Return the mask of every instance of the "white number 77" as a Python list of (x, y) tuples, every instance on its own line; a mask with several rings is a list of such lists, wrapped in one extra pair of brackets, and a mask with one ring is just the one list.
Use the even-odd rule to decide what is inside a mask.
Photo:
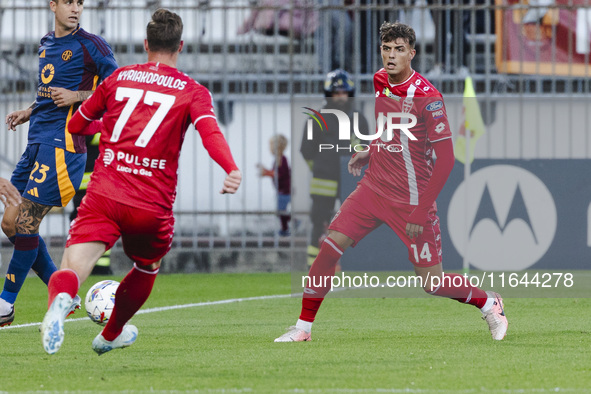
[[(140, 147), (146, 147), (148, 143), (155, 133), (158, 127), (174, 104), (176, 97), (151, 91), (146, 91), (143, 102), (147, 105), (152, 105), (159, 102), (160, 105), (134, 144)], [(117, 87), (115, 99), (118, 101), (122, 101), (127, 98), (128, 100), (119, 117), (114, 127), (110, 142), (118, 142), (125, 125), (144, 94), (144, 90), (131, 88)]]

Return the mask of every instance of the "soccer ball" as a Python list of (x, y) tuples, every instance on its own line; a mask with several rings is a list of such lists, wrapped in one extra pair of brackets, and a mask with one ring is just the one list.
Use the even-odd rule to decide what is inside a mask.
[(104, 280), (93, 285), (88, 291), (85, 298), (85, 307), (87, 314), (92, 321), (100, 325), (105, 325), (110, 318), (115, 302), (115, 294), (120, 283), (112, 280)]

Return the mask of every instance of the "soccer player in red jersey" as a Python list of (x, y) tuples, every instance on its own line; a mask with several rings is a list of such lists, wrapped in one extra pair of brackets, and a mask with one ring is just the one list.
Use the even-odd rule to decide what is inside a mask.
[[(449, 298), (478, 307), (489, 326), (493, 340), (504, 339), (508, 324), (504, 312), (502, 299), (497, 293), (484, 291), (471, 285), (465, 277), (457, 274), (444, 274), (442, 266), (440, 225), (435, 202), (451, 171), (455, 160), (450, 130), (441, 94), (422, 76), (411, 68), (411, 61), (415, 55), (415, 32), (409, 25), (385, 22), (380, 28), (381, 50), (383, 66), (374, 76), (376, 101), (375, 114), (399, 113), (399, 124), (412, 123), (412, 118), (403, 114), (413, 115), (417, 126), (409, 126), (407, 131), (395, 130), (390, 136), (384, 131), (379, 139), (374, 140), (369, 150), (354, 155), (348, 165), (349, 173), (359, 176), (364, 165), (370, 164), (357, 188), (345, 201), (329, 225), (329, 232), (309, 273), (310, 279), (305, 287), (300, 317), (297, 323), (275, 342), (307, 341), (311, 339), (311, 327), (321, 303), (330, 289), (330, 282), (322, 279), (334, 276), (336, 264), (346, 248), (354, 245), (384, 222), (391, 227), (406, 245), (417, 276), (421, 277), (424, 291), (430, 294)], [(438, 159), (434, 163), (433, 152)]]
[(99, 86), (97, 90), (74, 115), (69, 123), (70, 133), (81, 133), (91, 121), (102, 118), (104, 125), (100, 140), (100, 153), (85, 196), (80, 206), (78, 216), (71, 227), (60, 270), (52, 275), (49, 285), (49, 308), (41, 327), (43, 347), (50, 354), (57, 352), (64, 340), (63, 327), (68, 308), (80, 285), (89, 275), (98, 258), (121, 237), (125, 253), (134, 261), (134, 267), (121, 282), (116, 293), (116, 304), (107, 325), (93, 341), (91, 348), (100, 355), (113, 349), (127, 347), (134, 343), (138, 332), (136, 327), (127, 323), (149, 297), (163, 257), (171, 247), (174, 222), (172, 207), (176, 195), (178, 160), (187, 128), (191, 124), (195, 126), (210, 156), (228, 173), (220, 193), (235, 193), (241, 182), (241, 174), (234, 161), (226, 141), (217, 124), (210, 91), (176, 68), (177, 58), (183, 47), (181, 39), (183, 25), (180, 16), (167, 10), (156, 10), (147, 26), (147, 38), (144, 45), (148, 55), (148, 62), (119, 68)]

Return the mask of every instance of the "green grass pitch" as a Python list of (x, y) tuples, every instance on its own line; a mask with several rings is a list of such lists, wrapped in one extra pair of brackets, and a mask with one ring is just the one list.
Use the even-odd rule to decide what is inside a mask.
[[(29, 278), (17, 300), (16, 319), (11, 328), (0, 330), (0, 392), (163, 392), (340, 393), (494, 393), (591, 392), (591, 299), (506, 299), (506, 311), (510, 324), (506, 340), (498, 342), (492, 341), (486, 325), (475, 308), (441, 298), (328, 298), (320, 310), (310, 343), (272, 343), (274, 339), (297, 320), (301, 299), (288, 297), (199, 306), (140, 314), (132, 320), (139, 329), (138, 341), (131, 347), (110, 352), (98, 358), (89, 345), (101, 328), (86, 318), (66, 323), (66, 339), (60, 351), (51, 357), (43, 351), (37, 325), (22, 325), (41, 321), (46, 308), (46, 288), (37, 278)], [(151, 298), (142, 309), (265, 295), (287, 295), (291, 290), (289, 274), (195, 274), (191, 275), (159, 275)], [(81, 288), (81, 296), (94, 283), (105, 278), (92, 276)], [(73, 318), (81, 318), (85, 313), (78, 311)]]

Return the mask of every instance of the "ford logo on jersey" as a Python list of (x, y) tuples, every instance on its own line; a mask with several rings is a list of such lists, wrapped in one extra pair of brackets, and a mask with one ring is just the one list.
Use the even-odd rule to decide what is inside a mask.
[(429, 111), (435, 111), (441, 109), (443, 106), (443, 102), (441, 101), (435, 101), (426, 106), (426, 109)]

